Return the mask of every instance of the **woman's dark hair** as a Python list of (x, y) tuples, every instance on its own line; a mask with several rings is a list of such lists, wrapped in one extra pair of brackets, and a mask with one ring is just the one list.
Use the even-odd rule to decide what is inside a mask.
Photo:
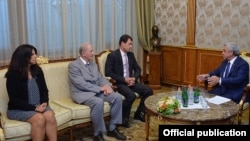
[[(6, 74), (5, 73), (5, 77), (8, 77), (9, 72), (13, 72), (18, 76), (23, 79), (27, 80), (28, 78), (28, 66), (30, 62), (30, 59), (32, 55), (32, 50), (36, 51), (35, 52), (35, 54), (37, 54), (37, 50), (34, 46), (27, 44), (23, 44), (19, 46), (18, 46), (12, 55), (8, 70)], [(33, 77), (39, 75), (41, 72), (42, 74), (42, 69), (36, 64), (32, 64), (34, 65), (31, 65), (30, 70)]]
[(133, 41), (132, 37), (127, 34), (125, 34), (121, 36), (119, 41), (119, 45), (121, 45), (121, 41), (122, 42), (126, 43), (128, 40), (129, 38), (132, 42)]

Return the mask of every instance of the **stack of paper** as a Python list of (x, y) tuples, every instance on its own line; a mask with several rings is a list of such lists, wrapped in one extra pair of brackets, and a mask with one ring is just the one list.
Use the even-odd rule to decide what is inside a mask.
[(208, 98), (207, 101), (211, 103), (219, 105), (220, 104), (230, 101), (230, 99), (224, 97), (218, 96), (216, 96), (212, 98)]

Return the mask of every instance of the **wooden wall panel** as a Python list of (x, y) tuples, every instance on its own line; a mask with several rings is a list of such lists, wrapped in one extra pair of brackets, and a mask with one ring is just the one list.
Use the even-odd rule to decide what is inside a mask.
[(182, 67), (183, 65), (182, 70), (182, 84), (187, 85), (191, 84), (192, 86), (195, 85), (196, 75), (196, 63), (197, 65), (196, 56), (196, 48), (182, 48), (182, 58), (183, 62)]
[(223, 55), (222, 57), (221, 51), (207, 50), (197, 50), (197, 74), (207, 73), (215, 69), (220, 65), (223, 60)]
[(148, 76), (149, 80), (149, 86), (154, 89), (158, 89), (161, 88), (160, 82), (161, 68), (161, 53), (159, 52), (150, 52), (149, 55), (149, 78)]
[(161, 52), (162, 54), (162, 70), (161, 79), (162, 83), (180, 84), (181, 83), (182, 61), (181, 52), (181, 48), (173, 47), (168, 47), (166, 48), (162, 48)]
[[(197, 75), (200, 74), (205, 74), (210, 72), (217, 68), (219, 65), (220, 67), (220, 65), (223, 60), (222, 52), (221, 51), (209, 50), (202, 49), (198, 49), (197, 52)], [(202, 85), (203, 87), (203, 83), (195, 82), (198, 84), (196, 85)]]
[(199, 74), (207, 73), (215, 69), (219, 66), (223, 59), (222, 55), (220, 50), (214, 50), (204, 49), (185, 47), (177, 47), (163, 46), (161, 47), (162, 59), (162, 68), (161, 66), (162, 72), (161, 77), (161, 81), (163, 84), (178, 85), (186, 85), (190, 84), (194, 86), (199, 85), (203, 85), (203, 83), (199, 83), (196, 79), (196, 76)]

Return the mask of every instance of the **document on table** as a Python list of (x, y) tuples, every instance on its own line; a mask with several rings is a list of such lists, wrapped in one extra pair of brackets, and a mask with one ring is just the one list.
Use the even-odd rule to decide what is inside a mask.
[(214, 96), (216, 97), (208, 98), (207, 100), (208, 102), (219, 105), (220, 104), (230, 101), (230, 99), (224, 97), (218, 96)]

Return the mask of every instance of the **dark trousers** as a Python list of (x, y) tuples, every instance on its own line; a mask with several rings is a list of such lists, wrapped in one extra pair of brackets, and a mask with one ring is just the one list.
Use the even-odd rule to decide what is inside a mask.
[(136, 112), (145, 112), (145, 107), (144, 102), (147, 97), (153, 94), (153, 93), (152, 89), (145, 85), (140, 83), (137, 83), (133, 86), (129, 87), (126, 85), (118, 85), (118, 89), (117, 87), (118, 92), (124, 96), (125, 98), (125, 100), (123, 102), (123, 120), (128, 120), (130, 115), (131, 110), (133, 102), (134, 102), (136, 97), (135, 92), (139, 94), (141, 99), (140, 98), (140, 102)]

